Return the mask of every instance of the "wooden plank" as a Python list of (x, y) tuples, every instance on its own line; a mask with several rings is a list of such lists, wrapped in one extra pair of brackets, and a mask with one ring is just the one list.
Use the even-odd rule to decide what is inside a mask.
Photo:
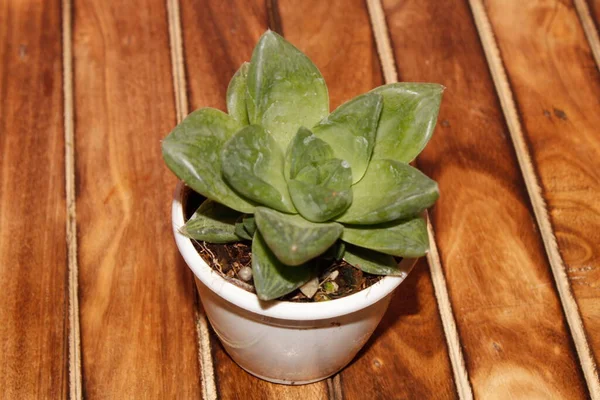
[[(596, 0), (573, 0), (573, 5), (578, 13), (581, 24), (586, 36), (598, 68), (600, 68), (600, 36), (599, 32), (600, 28), (600, 1)], [(571, 6), (570, 4), (566, 6)]]
[[(207, 1), (201, 5), (191, 0), (181, 1), (181, 19), (183, 34), (184, 57), (189, 96), (190, 110), (208, 106), (226, 110), (225, 103), (226, 90), (231, 77), (243, 62), (250, 59), (252, 50), (261, 34), (267, 29), (269, 18), (266, 2), (258, 1), (254, 2), (238, 1), (231, 3), (216, 1)], [(220, 397), (226, 399), (234, 398), (255, 399), (275, 398), (296, 399), (322, 399), (327, 397), (327, 386), (324, 381), (311, 385), (292, 387), (270, 384), (245, 372), (231, 360), (213, 333), (210, 338), (214, 368), (214, 378), (212, 377), (213, 371), (203, 371), (205, 378), (214, 381), (216, 392), (206, 392), (208, 398)], [(271, 19), (277, 17), (271, 13)], [(278, 12), (272, 8), (272, 12)]]
[(65, 398), (67, 394), (67, 327), (65, 210), (63, 104), (62, 90), (61, 33), (61, 10), (59, 1), (29, 2), (13, 0), (0, 2), (0, 116), (0, 280), (2, 287), (0, 294), (0, 387), (5, 398)]
[(598, 0), (585, 0), (591, 13), (592, 18), (593, 18), (597, 28), (600, 26), (600, 1)]
[[(597, 287), (600, 276), (600, 176), (600, 138), (597, 133), (600, 117), (597, 111), (600, 107), (600, 72), (595, 68), (593, 56), (573, 3), (531, 1), (527, 5), (526, 13), (510, 14), (523, 6), (515, 1), (488, 1), (486, 9), (505, 63), (512, 90), (506, 97), (514, 97), (523, 125), (521, 130), (516, 113), (506, 115), (519, 126), (515, 133), (527, 141), (535, 164), (546, 206), (542, 203), (538, 215), (551, 259), (555, 258), (561, 273), (556, 275), (557, 283), (566, 287), (563, 301), (570, 323), (590, 390), (600, 399), (600, 388), (596, 366), (600, 352), (600, 338), (594, 333), (600, 331), (600, 292)], [(568, 306), (574, 295), (578, 305)], [(588, 341), (595, 355), (595, 361), (590, 354)], [(532, 179), (539, 183), (535, 173), (531, 170)], [(582, 313), (585, 332), (580, 327)], [(527, 53), (537, 55), (531, 58), (525, 57)], [(571, 295), (567, 273), (573, 291)]]
[(165, 1), (149, 0), (132, 3), (116, 3), (97, 1), (76, 1), (74, 9), (76, 166), (77, 175), (81, 318), (85, 396), (89, 398), (200, 398), (201, 390), (194, 319), (196, 310), (192, 275), (178, 254), (171, 235), (170, 200), (176, 180), (163, 164), (159, 142), (176, 123)]
[(390, 399), (394, 398), (409, 399), (451, 399), (458, 398), (452, 377), (452, 373), (431, 280), (426, 260), (422, 259), (397, 291), (384, 318), (371, 339), (353, 363), (341, 373), (341, 383), (345, 397), (349, 399)]
[(440, 113), (441, 127), (419, 159), (419, 167), (440, 183), (441, 197), (431, 214), (452, 303), (471, 381), (476, 397), (488, 398), (493, 394), (499, 398), (548, 396), (548, 392), (560, 398), (585, 398), (587, 391), (553, 281), (541, 238), (538, 234), (524, 184), (495, 93), (484, 55), (466, 2), (447, 4), (434, 1), (409, 1), (385, 0), (384, 4), (401, 80), (439, 82), (448, 87)]

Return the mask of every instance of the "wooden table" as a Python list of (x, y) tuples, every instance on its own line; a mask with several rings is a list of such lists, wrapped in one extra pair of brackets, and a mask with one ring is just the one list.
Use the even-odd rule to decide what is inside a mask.
[[(465, 399), (600, 398), (597, 368), (600, 355), (600, 81), (599, 0), (568, 0), (306, 0), (155, 0), (0, 0), (0, 397), (10, 399), (48, 398), (265, 399)], [(276, 386), (247, 375), (228, 357), (208, 326), (196, 296), (192, 275), (177, 252), (170, 229), (170, 201), (176, 180), (161, 160), (160, 141), (183, 116), (202, 105), (223, 108), (228, 78), (248, 58), (259, 36), (267, 27), (282, 33), (315, 61), (329, 85), (332, 107), (378, 85), (398, 80), (440, 82), (447, 87), (434, 138), (418, 160), (418, 167), (440, 183), (441, 198), (431, 212), (432, 250), (401, 287), (375, 336), (351, 365), (329, 380), (301, 387)]]

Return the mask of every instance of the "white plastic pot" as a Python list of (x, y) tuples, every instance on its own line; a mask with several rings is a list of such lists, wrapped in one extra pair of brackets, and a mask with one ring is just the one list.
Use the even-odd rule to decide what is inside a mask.
[(400, 265), (406, 273), (401, 276), (387, 277), (368, 288), (350, 296), (330, 301), (315, 303), (298, 303), (277, 301), (263, 302), (254, 295), (226, 281), (201, 258), (191, 240), (180, 234), (178, 230), (184, 223), (184, 210), (182, 203), (185, 186), (181, 183), (177, 186), (172, 207), (172, 220), (175, 238), (180, 252), (188, 265), (197, 277), (196, 281), (204, 309), (213, 328), (228, 353), (239, 366), (259, 378), (276, 383), (295, 385), (311, 383), (324, 379), (336, 373), (349, 363), (370, 337), (386, 311), (393, 291), (405, 278), (415, 264), (415, 259), (404, 259)]

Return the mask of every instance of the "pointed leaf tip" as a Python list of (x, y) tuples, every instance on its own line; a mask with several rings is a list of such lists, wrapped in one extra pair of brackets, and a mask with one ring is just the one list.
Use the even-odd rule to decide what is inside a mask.
[(275, 32), (267, 31), (261, 37), (253, 52), (247, 79), (247, 103), (250, 123), (261, 125), (273, 135), (282, 150), (286, 150), (290, 141), (300, 126), (313, 126), (329, 113), (329, 101), (327, 89), (323, 77), (312, 61), (299, 50)]
[(393, 256), (381, 253), (371, 250), (352, 245), (348, 245), (344, 256), (344, 260), (353, 266), (365, 272), (376, 275), (385, 275), (398, 276), (404, 278), (406, 277), (412, 268), (413, 263), (409, 263), (397, 262)]
[(249, 67), (249, 62), (244, 62), (232, 78), (229, 84), (226, 94), (226, 100), (228, 113), (242, 125), (244, 126), (249, 124), (247, 107), (246, 103), (247, 75)]
[(292, 267), (282, 264), (269, 248), (260, 232), (257, 230), (252, 242), (252, 269), (254, 285), (259, 299), (264, 300), (273, 300), (285, 295), (302, 286), (312, 278), (315, 272), (314, 265), (308, 264), (298, 267)]
[(268, 246), (282, 263), (291, 266), (300, 265), (324, 253), (341, 235), (343, 228), (339, 223), (324, 223), (318, 224), (308, 221), (297, 215), (284, 214), (264, 207), (256, 207), (255, 219), (257, 227)]
[(415, 215), (433, 205), (439, 196), (439, 191), (437, 183), (415, 168), (400, 162), (389, 160), (372, 160), (362, 180), (352, 187), (354, 197), (351, 205), (346, 212), (335, 220), (347, 224), (354, 224), (365, 225), (382, 223), (407, 218)]
[(429, 241), (426, 222), (422, 217), (418, 217), (404, 221), (396, 221), (384, 224), (368, 226), (345, 226), (342, 236), (342, 240), (353, 245), (358, 246), (394, 256), (400, 257), (417, 258), (426, 254), (429, 248)]
[(422, 151), (432, 136), (436, 124), (442, 97), (445, 87), (441, 85), (432, 83), (416, 83), (402, 82), (381, 86), (370, 92), (383, 95), (383, 107), (377, 131), (377, 137), (373, 154), (373, 159), (389, 159), (404, 162), (410, 162)]
[(226, 184), (221, 175), (221, 164), (219, 153), (225, 142), (240, 128), (240, 124), (235, 119), (219, 110), (208, 108), (203, 108), (190, 113), (161, 143), (163, 157), (168, 167), (182, 180), (195, 191), (210, 199), (214, 200), (240, 212), (252, 213), (254, 206), (235, 192)]

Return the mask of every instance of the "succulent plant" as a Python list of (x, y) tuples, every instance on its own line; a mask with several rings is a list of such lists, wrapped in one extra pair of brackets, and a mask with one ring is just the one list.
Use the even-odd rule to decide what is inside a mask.
[(207, 199), (180, 230), (189, 237), (213, 243), (226, 243), (244, 240), (252, 240), (252, 272), (257, 295), (262, 300), (276, 299), (298, 288), (315, 276), (315, 258), (329, 253), (368, 273), (384, 275), (401, 274), (394, 257), (420, 257), (428, 251), (428, 235), (422, 212), (436, 201), (439, 195), (437, 183), (408, 164), (425, 148), (434, 130), (443, 90), (442, 85), (425, 83), (397, 83), (382, 86), (346, 102), (330, 113), (327, 87), (319, 70), (304, 54), (276, 33), (268, 31), (260, 38), (249, 63), (244, 63), (233, 77), (227, 90), (227, 113), (211, 108), (202, 108), (190, 113), (162, 142), (163, 157), (170, 169), (191, 188)]

